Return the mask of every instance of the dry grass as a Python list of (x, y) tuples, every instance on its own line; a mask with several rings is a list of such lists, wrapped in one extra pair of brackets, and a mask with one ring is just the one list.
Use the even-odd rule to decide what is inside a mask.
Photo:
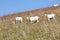
[[(36, 10), (36, 12), (35, 11), (32, 11), (32, 14), (30, 13), (29, 12), (27, 13), (27, 11), (25, 16), (23, 16), (24, 14), (21, 14), (23, 16), (23, 18), (26, 17), (28, 13), (29, 13), (29, 15), (33, 16), (33, 15), (38, 15), (40, 18), (38, 23), (34, 23), (32, 24), (27, 21), (25, 18), (22, 23), (13, 24), (12, 21), (14, 18), (15, 15), (14, 16), (7, 16), (8, 17), (2, 18), (2, 20), (0, 19), (0, 40), (60, 40), (60, 10), (57, 8), (53, 10), (53, 9), (50, 9), (48, 8), (47, 11), (45, 11), (46, 9), (43, 9), (43, 12), (42, 11), (41, 12), (39, 10)], [(49, 10), (52, 10), (52, 12), (54, 12), (56, 14), (56, 19), (55, 20), (54, 19), (50, 21), (47, 21), (46, 17), (43, 15), (44, 13), (49, 13)], [(12, 19), (10, 18), (13, 17)], [(36, 14), (36, 13), (38, 13)], [(60, 8), (60, 7), (59, 7)], [(49, 9), (49, 10), (48, 9)], [(50, 11), (51, 12), (51, 11)], [(18, 14), (17, 14), (18, 15)], [(5, 19), (6, 18), (6, 19)]]

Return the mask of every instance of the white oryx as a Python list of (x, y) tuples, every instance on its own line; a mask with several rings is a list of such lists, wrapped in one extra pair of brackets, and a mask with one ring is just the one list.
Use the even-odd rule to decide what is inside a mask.
[(51, 13), (52, 14), (45, 14), (46, 17), (47, 15), (48, 20), (55, 19), (55, 14)]
[(27, 20), (31, 22), (31, 23), (35, 22), (39, 22), (38, 18), (39, 20), (39, 17), (38, 16), (34, 16), (32, 17), (27, 17)]
[(17, 17), (15, 18), (16, 22), (22, 22), (22, 17)]

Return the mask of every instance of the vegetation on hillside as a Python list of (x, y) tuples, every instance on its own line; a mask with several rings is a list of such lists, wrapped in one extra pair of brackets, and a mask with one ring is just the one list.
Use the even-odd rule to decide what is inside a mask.
[[(23, 11), (23, 13), (14, 15), (6, 16), (1, 18), (0, 21), (0, 40), (60, 40), (60, 7), (55, 7), (57, 8), (52, 7), (50, 8), (48, 8), (34, 11), (28, 12), (24, 12), (26, 13), (25, 15)], [(31, 23), (33, 24), (30, 23), (25, 19), (27, 15), (31, 16), (38, 15), (40, 18), (38, 23)], [(44, 15), (45, 13), (49, 13), (52, 12), (56, 14), (56, 19), (53, 19), (49, 21), (47, 19)], [(13, 24), (14, 20), (14, 18), (17, 16), (22, 16), (24, 18), (22, 23), (19, 23), (19, 22), (15, 24)]]

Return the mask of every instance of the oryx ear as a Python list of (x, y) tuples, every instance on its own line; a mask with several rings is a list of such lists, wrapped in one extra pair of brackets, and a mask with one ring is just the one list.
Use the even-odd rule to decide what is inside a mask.
[(47, 16), (47, 14), (44, 15)]
[(28, 18), (28, 17), (29, 16), (25, 17)]

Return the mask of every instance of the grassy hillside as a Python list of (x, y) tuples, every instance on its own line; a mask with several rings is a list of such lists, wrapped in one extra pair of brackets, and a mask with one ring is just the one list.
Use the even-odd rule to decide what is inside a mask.
[[(10, 15), (4, 16), (0, 18), (0, 40), (60, 40), (60, 6), (56, 7), (51, 7), (40, 9), (30, 11), (24, 12), (19, 13)], [(35, 16), (36, 15), (40, 17), (40, 18), (38, 23), (32, 23), (34, 24), (29, 23), (26, 19), (26, 16)], [(44, 14), (47, 13), (52, 13), (52, 12), (56, 14), (56, 19), (52, 19), (51, 21), (48, 21)], [(22, 16), (23, 18), (23, 22), (21, 23), (13, 24), (14, 22), (14, 20), (16, 16)]]

